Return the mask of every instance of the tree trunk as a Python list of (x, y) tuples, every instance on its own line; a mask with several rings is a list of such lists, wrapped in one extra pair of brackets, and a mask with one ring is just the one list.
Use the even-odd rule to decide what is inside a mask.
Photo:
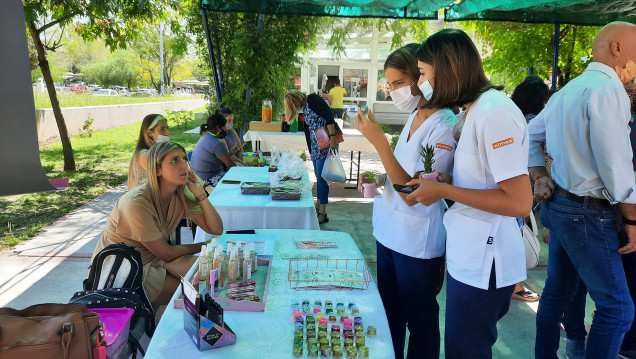
[(39, 36), (36, 26), (33, 22), (29, 21), (27, 26), (36, 48), (39, 62), (38, 64), (42, 72), (43, 77), (50, 99), (52, 108), (58, 128), (63, 149), (64, 163), (64, 171), (72, 171), (76, 170), (74, 155), (67, 129), (61, 110), (55, 89), (55, 87), (50, 70), (48, 61), (46, 57), (44, 46)]

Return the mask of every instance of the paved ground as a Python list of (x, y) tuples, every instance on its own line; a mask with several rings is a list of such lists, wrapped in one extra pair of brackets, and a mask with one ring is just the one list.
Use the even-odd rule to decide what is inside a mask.
[[(0, 257), (0, 307), (23, 308), (37, 303), (54, 302), (66, 303), (73, 294), (82, 288), (82, 281), (86, 276), (91, 255), (114, 203), (127, 188), (122, 185), (55, 222), (40, 235), (16, 247), (13, 253)], [(367, 260), (372, 273), (376, 273), (375, 241), (372, 235), (371, 221), (372, 209), (372, 199), (365, 199), (356, 189), (346, 189), (349, 185), (332, 185), (328, 210), (330, 222), (321, 226), (321, 230), (341, 231), (351, 234)], [(499, 322), (499, 338), (493, 350), (493, 358), (533, 358), (535, 327), (536, 304), (513, 301), (509, 313)], [(542, 247), (542, 263), (528, 273), (527, 286), (541, 292), (546, 274), (547, 248)], [(381, 164), (376, 154), (362, 154), (362, 169), (377, 172), (383, 172)], [(441, 316), (443, 325), (445, 294), (444, 288), (438, 298), (441, 305)], [(588, 300), (587, 324), (591, 323), (592, 303)], [(348, 154), (342, 154), (343, 163), (348, 172)], [(192, 237), (185, 229), (183, 235), (184, 241)], [(563, 344), (559, 353), (561, 358), (565, 358)], [(316, 179), (310, 166), (310, 178)]]

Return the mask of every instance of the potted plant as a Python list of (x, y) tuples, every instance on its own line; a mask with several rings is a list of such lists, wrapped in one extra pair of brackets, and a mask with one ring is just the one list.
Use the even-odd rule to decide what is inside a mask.
[(424, 165), (424, 170), (420, 172), (419, 178), (426, 179), (436, 181), (439, 174), (438, 172), (433, 170), (433, 165), (435, 161), (433, 158), (434, 156), (434, 147), (430, 145), (426, 145), (421, 147), (422, 149), (420, 153), (422, 157), (422, 161)]
[(363, 189), (363, 193), (365, 198), (371, 198), (375, 197), (376, 190), (377, 186), (377, 181), (378, 179), (376, 174), (371, 172), (366, 172), (361, 175), (361, 181)]

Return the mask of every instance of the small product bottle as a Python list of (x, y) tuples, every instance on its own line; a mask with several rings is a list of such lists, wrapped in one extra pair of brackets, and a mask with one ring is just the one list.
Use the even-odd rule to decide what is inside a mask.
[(245, 255), (244, 250), (242, 244), (242, 242), (238, 242), (237, 247), (237, 254), (238, 254), (237, 258), (239, 265), (239, 277), (244, 279), (245, 281), (245, 275), (243, 270), (243, 266), (244, 256)]
[(243, 280), (246, 281), (251, 279), (252, 268), (251, 267), (251, 260), (248, 251), (248, 254), (244, 256), (243, 265)]
[(250, 242), (249, 244), (250, 252), (250, 256), (251, 262), (252, 260), (251, 267), (252, 273), (256, 272), (257, 270), (257, 256), (255, 248), (254, 242)]
[(198, 276), (200, 281), (202, 281), (206, 279), (206, 275), (205, 275), (207, 267), (207, 258), (206, 254), (207, 250), (206, 245), (202, 245), (201, 250), (201, 252), (199, 258), (199, 269)]
[(238, 263), (236, 257), (236, 252), (232, 252), (230, 256), (230, 259), (228, 263), (228, 281), (231, 285), (232, 284), (236, 283), (238, 278)]
[(216, 250), (215, 253), (213, 265), (213, 269), (218, 271), (217, 272), (218, 280), (219, 284), (219, 288), (224, 286), (224, 275), (222, 269), (222, 258), (223, 256), (222, 245), (219, 245)]

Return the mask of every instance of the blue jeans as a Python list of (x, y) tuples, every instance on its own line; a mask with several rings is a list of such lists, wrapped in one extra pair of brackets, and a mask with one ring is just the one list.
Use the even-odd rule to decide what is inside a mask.
[(317, 180), (317, 197), (321, 204), (328, 204), (329, 185), (322, 177), (322, 173), (326, 158), (320, 159), (316, 159), (312, 158), (312, 162), (314, 167), (315, 173)]
[(508, 311), (515, 284), (500, 288), (496, 288), (496, 276), (493, 262), (488, 290), (477, 288), (458, 281), (447, 272), (447, 288), (445, 334), (445, 359), (492, 359), (492, 347), (498, 338), (497, 323)]
[(630, 297), (620, 256), (618, 252), (619, 244), (616, 226), (616, 215), (614, 210), (609, 208), (592, 207), (572, 201), (559, 196), (554, 196), (542, 205), (541, 221), (551, 232), (547, 276), (543, 293), (540, 299), (537, 317), (537, 332), (535, 346), (535, 359), (556, 359), (559, 345), (559, 323), (566, 305), (570, 302), (577, 289), (577, 280), (580, 276), (596, 305), (596, 312), (587, 341), (586, 358), (603, 359), (616, 359), (624, 335), (631, 325), (634, 315), (634, 306)]
[(334, 108), (331, 109), (333, 117), (336, 118), (341, 118), (343, 117), (344, 109), (342, 108), (338, 109)]
[(577, 282), (577, 288), (574, 296), (570, 302), (567, 305), (563, 314), (562, 323), (568, 339), (583, 342), (586, 340), (587, 333), (584, 322), (585, 320), (585, 315), (587, 292), (587, 288), (582, 280), (578, 279)]
[(378, 289), (386, 312), (392, 339), (396, 359), (404, 358), (404, 349), (407, 324), (410, 333), (407, 358), (438, 359), (440, 352), (439, 307), (436, 297), (441, 290), (444, 278), (445, 261), (444, 257), (425, 259), (410, 257), (394, 251), (377, 242), (377, 265)]
[[(630, 290), (630, 294), (633, 302), (636, 303), (636, 251), (622, 256), (622, 260), (624, 268), (628, 286)], [(636, 354), (636, 322), (632, 322), (630, 329), (625, 335), (621, 348), (621, 351), (625, 351)]]

